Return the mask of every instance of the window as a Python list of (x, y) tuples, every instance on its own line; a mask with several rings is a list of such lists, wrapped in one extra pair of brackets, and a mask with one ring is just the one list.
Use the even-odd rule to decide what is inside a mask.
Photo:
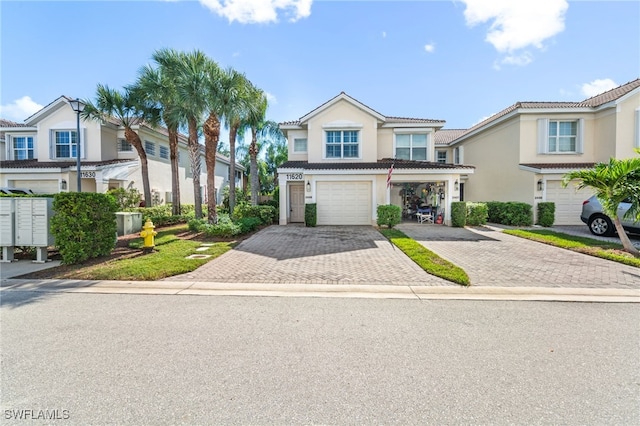
[(459, 146), (454, 149), (454, 164), (461, 164), (464, 162), (463, 155), (463, 147)]
[(161, 145), (160, 144), (159, 150), (159, 154), (160, 158), (165, 159), (169, 159), (169, 151), (168, 147)]
[(427, 134), (395, 134), (396, 144), (396, 158), (406, 160), (427, 161)]
[(154, 156), (156, 155), (155, 144), (155, 143), (148, 141), (145, 140), (144, 144), (146, 155)]
[(445, 151), (438, 150), (439, 151), (436, 151), (437, 160), (436, 158), (437, 163), (447, 163), (447, 152)]
[(548, 153), (569, 152), (576, 152), (576, 147), (578, 123), (575, 121), (549, 121), (548, 136)]
[(13, 159), (16, 160), (34, 159), (34, 140), (33, 136), (23, 136), (19, 137), (12, 137), (13, 147)]
[(295, 138), (294, 140), (294, 144), (293, 151), (297, 153), (302, 153), (307, 152), (307, 139), (305, 138)]
[(359, 158), (359, 131), (326, 131), (326, 158)]
[(133, 151), (133, 147), (131, 143), (130, 143), (124, 139), (119, 139), (118, 142), (118, 151), (121, 152), (131, 152)]
[(76, 158), (77, 154), (76, 152), (77, 146), (77, 131), (60, 130), (56, 130), (54, 133), (54, 137), (55, 149), (54, 153), (56, 158)]

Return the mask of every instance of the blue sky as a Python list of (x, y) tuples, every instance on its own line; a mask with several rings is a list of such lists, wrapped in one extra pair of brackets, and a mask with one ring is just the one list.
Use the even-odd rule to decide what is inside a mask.
[(134, 81), (140, 67), (149, 62), (154, 50), (167, 47), (183, 50), (200, 49), (224, 67), (232, 66), (269, 94), (268, 118), (280, 122), (298, 118), (343, 91), (384, 115), (447, 120), (446, 128), (466, 128), (518, 101), (577, 101), (640, 77), (640, 1), (490, 0), (414, 1), (245, 0), (102, 1), (0, 1), (0, 117), (20, 122), (61, 95), (84, 98), (93, 98), (98, 82), (118, 89)]

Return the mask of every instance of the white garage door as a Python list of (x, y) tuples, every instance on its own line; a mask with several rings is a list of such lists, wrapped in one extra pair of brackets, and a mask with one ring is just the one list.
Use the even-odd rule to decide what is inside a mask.
[(59, 192), (59, 184), (57, 180), (14, 180), (11, 185), (12, 187), (24, 189), (31, 189), (34, 193), (39, 194), (53, 194)]
[(559, 225), (578, 225), (583, 224), (580, 219), (580, 215), (582, 207), (582, 203), (594, 193), (588, 189), (584, 189), (576, 191), (574, 184), (570, 183), (566, 188), (562, 188), (561, 181), (547, 181), (546, 188), (546, 195), (547, 201), (555, 203), (555, 220), (554, 224)]
[(316, 190), (317, 210), (317, 225), (371, 225), (371, 182), (318, 182)]

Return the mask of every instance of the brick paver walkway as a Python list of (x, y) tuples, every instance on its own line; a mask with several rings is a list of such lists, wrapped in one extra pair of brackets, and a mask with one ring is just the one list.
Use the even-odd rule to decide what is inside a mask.
[(408, 235), (439, 255), (458, 265), (468, 272), (473, 286), (513, 286), (605, 288), (640, 289), (640, 268), (629, 266), (508, 235), (487, 227), (467, 228), (457, 228), (435, 225), (402, 224), (397, 227)]

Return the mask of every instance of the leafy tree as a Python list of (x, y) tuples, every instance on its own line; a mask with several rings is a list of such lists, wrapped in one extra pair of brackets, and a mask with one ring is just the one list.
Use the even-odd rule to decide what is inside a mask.
[(268, 186), (271, 193), (278, 184), (277, 175), (277, 168), (288, 159), (288, 148), (284, 139), (274, 139), (267, 147), (265, 154), (266, 170), (268, 178)]
[(603, 208), (603, 212), (612, 220), (625, 250), (639, 257), (640, 252), (634, 247), (625, 231), (617, 214), (619, 204), (627, 198), (631, 198), (637, 215), (638, 198), (640, 191), (640, 157), (625, 159), (619, 159), (611, 158), (608, 163), (598, 163), (591, 169), (571, 171), (564, 176), (563, 183), (565, 187), (573, 180), (578, 180), (577, 189), (588, 187), (593, 189)]

